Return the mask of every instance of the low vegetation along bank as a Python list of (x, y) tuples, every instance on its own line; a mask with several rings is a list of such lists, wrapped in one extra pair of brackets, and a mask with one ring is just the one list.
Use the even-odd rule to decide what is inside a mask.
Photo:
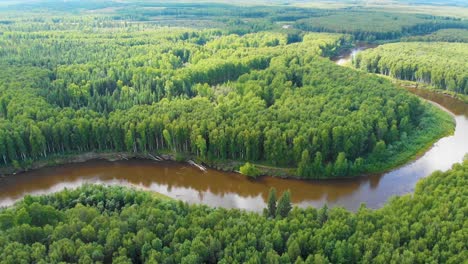
[(14, 206), (0, 211), (0, 259), (5, 263), (48, 263), (69, 262), (90, 263), (95, 262), (116, 263), (258, 263), (262, 259), (269, 263), (438, 263), (463, 263), (467, 257), (465, 212), (467, 208), (468, 161), (461, 164), (455, 164), (448, 172), (436, 172), (418, 183), (414, 194), (394, 198), (381, 209), (371, 210), (363, 206), (354, 214), (341, 208), (326, 208), (290, 209), (289, 193), (283, 193), (277, 204), (275, 191), (270, 192), (268, 208), (263, 215), (232, 209), (213, 208), (154, 197), (150, 193), (119, 187), (85, 186), (75, 190), (66, 190), (52, 195), (35, 197), (28, 196)]
[[(393, 78), (392, 78), (392, 82), (401, 87), (408, 89), (414, 89), (429, 90), (429, 92), (434, 93), (443, 94), (443, 95), (451, 97), (467, 104), (468, 104), (468, 94), (461, 94), (453, 91), (447, 90), (439, 89), (430, 85), (418, 82), (412, 81), (401, 80)], [(386, 76), (388, 77), (386, 78), (391, 78), (391, 77)]]

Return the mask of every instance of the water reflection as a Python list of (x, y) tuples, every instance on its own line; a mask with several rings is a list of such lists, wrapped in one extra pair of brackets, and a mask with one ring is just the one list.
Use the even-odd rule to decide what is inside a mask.
[(331, 58), (337, 65), (344, 65), (351, 61), (358, 53), (366, 49), (373, 48), (377, 47), (378, 45), (377, 44), (373, 44), (362, 42), (358, 42), (355, 46), (355, 48), (345, 51), (339, 55), (335, 57)]
[(184, 164), (172, 162), (158, 162), (143, 160), (135, 160), (112, 162), (96, 160), (80, 164), (70, 164), (57, 167), (45, 168), (0, 179), (0, 206), (9, 205), (26, 194), (45, 194), (67, 188), (74, 188), (86, 183), (132, 186), (161, 193), (171, 197), (193, 203), (200, 203), (231, 208), (243, 208), (251, 210), (260, 210), (264, 207), (268, 192), (271, 187), (277, 188), (279, 192), (289, 189), (293, 191), (293, 202), (298, 203), (305, 201), (325, 201), (332, 203), (339, 201), (340, 197), (349, 195), (366, 185), (369, 180), (374, 178), (349, 179), (337, 181), (311, 181), (289, 180), (270, 177), (266, 177), (256, 181), (251, 180), (242, 175), (211, 170), (203, 172), (194, 167)]
[(239, 174), (210, 170), (203, 172), (190, 165), (172, 162), (159, 162), (144, 160), (135, 160), (112, 162), (97, 160), (79, 164), (70, 164), (57, 167), (51, 167), (0, 178), (0, 206), (11, 205), (26, 194), (40, 195), (58, 191), (67, 188), (75, 188), (86, 183), (131, 186), (161, 193), (173, 198), (189, 202), (229, 208), (241, 208), (251, 211), (261, 211), (265, 206), (269, 188), (275, 187), (280, 193), (287, 189), (291, 189), (293, 202), (300, 207), (313, 206), (319, 207), (326, 203), (330, 206), (341, 206), (355, 211), (363, 202), (372, 208), (378, 208), (392, 196), (412, 192), (418, 180), (437, 170), (448, 170), (454, 163), (461, 162), (468, 149), (468, 105), (447, 96), (422, 90), (408, 89), (412, 92), (422, 97), (442, 105), (453, 113), (457, 124), (454, 135), (440, 139), (430, 150), (413, 162), (387, 173), (354, 179), (315, 181), (288, 180), (270, 177), (265, 177), (257, 181), (253, 181)]

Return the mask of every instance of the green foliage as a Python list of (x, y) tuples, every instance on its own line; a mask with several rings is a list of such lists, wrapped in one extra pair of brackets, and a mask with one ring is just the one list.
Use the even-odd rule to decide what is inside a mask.
[(427, 35), (419, 36), (412, 36), (403, 38), (400, 40), (411, 42), (416, 41), (439, 42), (461, 42), (468, 43), (468, 29), (442, 29)]
[(395, 43), (382, 45), (376, 48), (359, 53), (353, 62), (354, 66), (360, 69), (371, 72), (384, 74), (392, 77), (404, 80), (416, 81), (432, 85), (437, 88), (451, 91), (463, 94), (468, 94), (468, 62), (466, 59), (468, 56), (468, 43), (446, 43), (438, 42), (434, 43), (412, 42), (407, 43)]
[(314, 169), (312, 166), (310, 158), (309, 152), (307, 149), (302, 152), (301, 159), (298, 165), (297, 174), (298, 175), (302, 177), (310, 177), (312, 174), (314, 170)]
[(292, 208), (291, 199), (291, 194), (289, 190), (283, 192), (282, 196), (279, 198), (278, 202), (276, 215), (282, 218), (283, 218), (287, 217), (290, 212)]
[[(401, 137), (406, 132), (405, 139), (416, 140), (423, 138), (431, 142), (440, 135), (420, 131), (422, 116), (429, 111), (416, 97), (397, 89), (389, 82), (373, 76), (337, 66), (321, 56), (331, 56), (350, 44), (352, 37), (348, 35), (324, 33), (307, 33), (291, 28), (258, 32), (263, 26), (276, 27), (314, 15), (331, 15), (325, 11), (298, 8), (268, 7), (232, 7), (221, 5), (168, 3), (151, 5), (120, 3), (114, 10), (111, 3), (105, 3), (106, 16), (95, 10), (96, 15), (74, 16), (60, 12), (56, 15), (42, 16), (18, 14), (11, 23), (0, 23), (0, 165), (20, 168), (51, 156), (96, 152), (168, 153), (208, 162), (247, 162), (269, 166), (281, 166), (290, 171), (297, 169), (297, 176), (307, 178), (326, 178), (358, 175), (387, 162), (391, 146), (400, 145), (399, 151), (407, 156), (416, 153), (421, 149), (405, 148)], [(144, 22), (126, 23), (132, 20), (163, 18), (177, 21), (202, 16), (205, 21), (230, 24), (242, 31), (247, 23), (248, 31), (230, 35), (229, 30), (207, 29), (167, 28)], [(384, 141), (386, 146), (379, 158), (372, 157), (374, 148), (378, 141)], [(82, 3), (83, 9), (75, 8), (78, 3), (70, 3), (70, 8), (78, 13), (88, 9), (93, 3)], [(439, 19), (417, 16), (417, 19)]]
[(324, 32), (330, 32), (352, 34), (355, 39), (367, 41), (400, 39), (403, 36), (409, 35), (426, 34), (440, 29), (449, 28), (468, 28), (466, 21), (455, 19), (449, 19), (445, 17), (437, 17), (425, 15), (420, 15), (396, 13), (392, 13), (377, 11), (365, 11), (361, 10), (353, 11), (347, 11), (340, 10), (321, 14), (313, 17), (299, 20), (296, 22), (296, 26), (301, 29), (309, 31)]
[[(0, 261), (6, 263), (110, 262), (121, 263), (160, 263), (169, 261), (175, 263), (244, 263), (254, 259), (274, 263), (303, 263), (355, 263), (464, 263), (467, 249), (465, 232), (467, 203), (468, 160), (446, 172), (437, 172), (417, 184), (414, 194), (392, 198), (382, 209), (372, 210), (363, 206), (353, 213), (340, 208), (302, 209), (295, 208), (283, 217), (267, 218), (257, 214), (233, 209), (213, 208), (197, 205), (190, 205), (172, 200), (160, 200), (150, 193), (119, 187), (85, 186), (75, 190), (66, 190), (49, 196), (29, 197), (16, 205), (0, 211)], [(24, 217), (27, 213), (30, 218), (26, 221), (15, 221)]]
[(275, 188), (271, 188), (269, 191), (269, 193), (267, 203), (267, 212), (269, 217), (274, 217), (276, 216), (277, 206), (277, 201), (276, 190)]
[(334, 165), (334, 175), (339, 177), (342, 176), (348, 175), (349, 167), (348, 161), (344, 152), (340, 152), (338, 155)]
[[(448, 135), (452, 133), (454, 128), (454, 119), (448, 114), (439, 110), (435, 107), (428, 104), (425, 112), (421, 118), (419, 129), (413, 136), (409, 137), (406, 131), (402, 132), (400, 141), (389, 146), (385, 146), (385, 152), (380, 152), (378, 151), (384, 149), (383, 142), (377, 144), (380, 146), (375, 149), (379, 155), (377, 155), (374, 151), (367, 161), (359, 160), (357, 159), (354, 163), (351, 171), (360, 167), (366, 167), (364, 171), (374, 172), (381, 171), (386, 168), (389, 169), (388, 164), (395, 164), (393, 165), (403, 164), (411, 158), (412, 153), (417, 153), (418, 150), (430, 148), (435, 141), (439, 138)], [(401, 151), (404, 149), (409, 150), (410, 151)], [(430, 135), (439, 135), (435, 137)]]
[(248, 176), (254, 178), (256, 178), (261, 175), (261, 171), (254, 165), (248, 162), (246, 163), (240, 167), (240, 173)]
[[(0, 123), (0, 164), (7, 165), (25, 163), (52, 155), (92, 151), (164, 152), (181, 153), (187, 156), (193, 155), (204, 160), (234, 160), (264, 163), (277, 166), (299, 167), (299, 177), (322, 178), (360, 173), (365, 166), (354, 167), (355, 160), (366, 161), (378, 139), (389, 143), (398, 142), (402, 123), (408, 131), (415, 131), (423, 108), (416, 98), (394, 88), (389, 82), (334, 65), (317, 55), (332, 53), (348, 39), (341, 35), (310, 33), (303, 36), (300, 42), (288, 44), (288, 34), (267, 32), (241, 36), (225, 35), (217, 31), (150, 29), (141, 32), (131, 26), (125, 30), (114, 24), (109, 24), (116, 27), (111, 38), (105, 29), (84, 33), (73, 31), (7, 31), (0, 38), (5, 51), (0, 54), (0, 62), (17, 65), (5, 69), (0, 76), (4, 80), (0, 88), (0, 114), (3, 118)], [(333, 169), (340, 152), (344, 152), (349, 169), (341, 168)], [(10, 77), (18, 72), (25, 75), (17, 81)], [(314, 162), (312, 167), (308, 161), (306, 152)], [(86, 89), (84, 93), (73, 93), (77, 89)], [(114, 56), (108, 56), (107, 49), (112, 49)], [(147, 61), (147, 53), (153, 54), (151, 61)]]
[[(246, 162), (240, 172), (256, 177), (260, 170), (249, 162), (296, 168), (299, 176), (307, 178), (332, 178), (382, 170), (406, 160), (454, 126), (449, 116), (430, 107), (383, 79), (337, 66), (320, 56), (331, 57), (350, 44), (352, 36), (302, 32), (298, 29), (348, 33), (361, 40), (395, 39), (412, 34), (426, 34), (442, 28), (466, 28), (466, 21), (422, 15), (346, 10), (333, 11), (283, 6), (231, 6), (226, 4), (89, 1), (47, 1), (13, 5), (0, 15), (0, 165), (18, 168), (49, 156), (93, 151), (162, 152), (176, 153), (177, 159), (196, 156), (203, 160), (233, 160)], [(258, 263), (265, 259), (269, 263), (461, 263), (467, 259), (465, 224), (468, 166), (466, 162), (445, 173), (438, 172), (419, 183), (413, 196), (394, 198), (381, 209), (373, 211), (362, 206), (355, 214), (341, 209), (292, 209), (290, 191), (284, 192), (277, 203), (275, 189), (268, 194), (267, 217), (243, 211), (213, 208), (160, 199), (149, 193), (118, 187), (88, 186), (47, 196), (28, 197), (13, 207), (0, 210), (0, 263)], [(431, 76), (430, 84), (466, 94), (466, 64), (458, 64), (466, 55), (462, 44), (447, 51), (446, 44), (436, 44), (437, 51), (408, 43), (404, 57), (397, 64), (388, 59), (395, 77), (413, 79)], [(463, 31), (438, 31), (424, 40), (458, 41)], [(371, 62), (358, 58), (368, 71), (377, 72), (385, 60), (373, 58)], [(31, 14), (19, 14), (24, 9), (31, 10)], [(177, 28), (165, 28), (160, 25), (177, 25)], [(418, 78), (421, 67), (428, 69)], [(425, 54), (436, 54), (432, 60)], [(425, 58), (413, 60), (413, 55)], [(279, 29), (284, 25), (296, 27)], [(221, 28), (199, 30), (194, 28)]]

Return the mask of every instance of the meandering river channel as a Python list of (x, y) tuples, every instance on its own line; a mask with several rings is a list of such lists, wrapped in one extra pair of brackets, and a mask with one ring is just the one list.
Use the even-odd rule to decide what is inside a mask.
[[(299, 207), (313, 206), (320, 207), (326, 203), (330, 206), (341, 206), (354, 211), (363, 203), (372, 208), (380, 208), (391, 196), (405, 194), (413, 191), (417, 181), (437, 170), (448, 170), (454, 163), (461, 162), (468, 149), (468, 105), (447, 96), (417, 89), (408, 89), (413, 93), (423, 98), (439, 104), (453, 114), (456, 121), (455, 134), (438, 140), (431, 149), (414, 161), (387, 173), (350, 179), (319, 181), (306, 181), (265, 177), (255, 181), (250, 180), (242, 175), (208, 169), (205, 173), (197, 168), (184, 163), (151, 161), (147, 160), (133, 160), (112, 162), (101, 160), (95, 160), (77, 164), (70, 164), (57, 167), (49, 167), (0, 178), (0, 206), (9, 206), (27, 194), (47, 194), (67, 188), (75, 188), (87, 183), (130, 186), (161, 193), (170, 197), (193, 203), (198, 203), (229, 208), (240, 208), (252, 211), (261, 211), (265, 206), (269, 188), (274, 187), (280, 192), (290, 188), (292, 195), (292, 201)], [(335, 60), (339, 64), (345, 63), (364, 47), (361, 46)]]

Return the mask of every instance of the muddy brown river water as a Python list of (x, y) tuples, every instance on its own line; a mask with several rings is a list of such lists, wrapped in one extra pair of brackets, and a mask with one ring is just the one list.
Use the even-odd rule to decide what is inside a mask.
[(75, 188), (87, 183), (130, 186), (161, 193), (170, 197), (193, 203), (198, 203), (221, 207), (245, 209), (251, 211), (261, 211), (266, 205), (266, 200), (269, 188), (274, 187), (280, 192), (291, 189), (293, 203), (301, 207), (313, 206), (319, 207), (325, 204), (332, 206), (341, 206), (354, 211), (363, 203), (372, 208), (380, 208), (392, 195), (400, 195), (412, 192), (418, 180), (429, 175), (436, 170), (448, 170), (454, 163), (461, 162), (468, 151), (468, 105), (450, 97), (423, 90), (409, 89), (412, 93), (441, 105), (453, 114), (456, 121), (456, 129), (454, 135), (443, 138), (436, 142), (433, 147), (417, 159), (401, 167), (384, 174), (360, 177), (352, 179), (317, 181), (306, 181), (266, 177), (253, 181), (242, 175), (218, 171), (209, 169), (205, 172), (185, 163), (151, 161), (147, 160), (133, 160), (112, 162), (101, 160), (94, 160), (83, 163), (49, 167), (0, 178), (0, 206), (9, 206), (27, 194), (35, 195), (52, 193), (67, 188)]

